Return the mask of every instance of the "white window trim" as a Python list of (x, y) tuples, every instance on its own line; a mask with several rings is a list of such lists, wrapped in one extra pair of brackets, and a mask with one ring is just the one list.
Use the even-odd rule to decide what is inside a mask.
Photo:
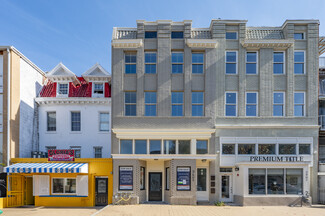
[[(97, 98), (103, 98), (105, 94), (105, 83), (103, 82), (93, 82), (92, 85), (92, 97)], [(103, 86), (103, 92), (102, 94), (94, 93), (95, 89), (95, 84), (102, 84)]]
[(155, 73), (146, 73), (145, 68), (145, 66), (144, 67), (144, 73), (147, 74), (157, 74), (157, 52), (145, 52), (144, 55), (145, 58), (146, 53), (147, 54), (156, 54), (156, 58), (155, 63), (146, 63), (144, 58), (144, 64), (145, 65), (152, 65), (156, 65), (156, 69)]
[[(225, 108), (224, 112), (224, 116), (228, 118), (232, 118), (237, 117), (238, 113), (238, 92), (236, 91), (226, 91), (224, 97), (225, 102), (224, 105), (225, 103), (224, 110)], [(236, 95), (236, 107), (235, 112), (236, 110), (236, 115), (234, 116), (228, 116), (226, 115), (226, 111), (227, 101), (226, 103), (227, 99), (227, 93), (235, 93)], [(232, 104), (231, 104), (229, 105), (234, 105)]]
[[(304, 67), (304, 73), (302, 74), (296, 74), (293, 70), (293, 74), (298, 76), (301, 75), (299, 76), (304, 75), (306, 75), (306, 51), (304, 50), (294, 50), (294, 56), (296, 52), (303, 52), (304, 54), (304, 63), (303, 61)], [(296, 62), (295, 62), (294, 60), (294, 66)], [(303, 63), (301, 62), (297, 62), (298, 63)], [(294, 70), (294, 67), (293, 68)]]
[[(46, 113), (46, 133), (56, 133), (58, 128), (57, 127), (57, 115), (56, 114), (58, 113), (55, 111), (47, 110)], [(54, 112), (56, 116), (56, 129), (55, 131), (49, 131), (48, 128), (48, 113), (53, 113)]]
[[(99, 128), (98, 129), (99, 133), (108, 133), (110, 130), (110, 113), (107, 111), (99, 111), (98, 114), (98, 120), (99, 126), (98, 124)], [(108, 125), (109, 123), (109, 129), (106, 131), (102, 131), (100, 128), (101, 120), (100, 115), (103, 114), (108, 114), (109, 116)]]
[(299, 34), (303, 34), (303, 39), (295, 39), (294, 37), (294, 40), (299, 41), (307, 40), (306, 39), (305, 35), (306, 37), (306, 33), (302, 31), (296, 31), (298, 32), (294, 32), (295, 35), (296, 33)]
[[(69, 129), (70, 133), (82, 133), (82, 114), (81, 110), (70, 110), (70, 131)], [(80, 131), (72, 131), (72, 113), (75, 112), (77, 113), (78, 111), (80, 114)]]
[[(51, 194), (54, 195), (65, 195), (69, 196), (69, 195), (73, 196), (77, 195), (77, 178), (75, 177), (52, 177), (51, 180)], [(63, 189), (65, 192), (65, 188), (64, 187), (67, 179), (75, 179), (76, 181), (76, 193), (54, 193), (53, 190), (54, 183), (53, 182), (54, 179), (64, 179)]]
[[(70, 149), (73, 150), (80, 150), (80, 158), (82, 158), (82, 150), (81, 146), (70, 146)], [(75, 158), (77, 158), (76, 156)]]
[(95, 159), (96, 157), (95, 158), (96, 155), (96, 148), (101, 149), (101, 157), (99, 158), (103, 158), (103, 147), (101, 146), (94, 146), (93, 149), (94, 155), (93, 153)]
[[(258, 71), (259, 67), (259, 58), (258, 51), (253, 51), (253, 50), (251, 51), (247, 50), (245, 56), (245, 74), (248, 75), (258, 75), (259, 73), (259, 69)], [(255, 61), (256, 65), (256, 74), (247, 74), (246, 66), (247, 64), (251, 64), (254, 62), (247, 62), (247, 53), (252, 53), (255, 52), (256, 54), (256, 63)]]
[[(294, 91), (294, 96), (296, 92), (297, 93), (303, 93), (304, 97), (304, 102), (303, 111), (303, 115), (301, 116), (296, 116), (294, 115), (294, 117), (301, 118), (301, 117), (305, 117), (306, 115), (306, 92), (304, 91)], [(296, 104), (295, 105), (295, 101), (292, 102), (294, 102), (294, 106), (293, 109), (294, 109)], [(298, 104), (296, 105), (300, 105), (302, 104)], [(293, 114), (294, 114), (294, 110), (293, 110)]]
[[(284, 91), (275, 91), (274, 90), (273, 95), (272, 102), (273, 100), (272, 106), (272, 117), (281, 118), (286, 116), (286, 99), (285, 95), (286, 96)], [(283, 95), (283, 115), (281, 116), (274, 116), (274, 110), (273, 112), (274, 105), (281, 105), (279, 104), (274, 103), (274, 94), (276, 93), (282, 93)]]
[[(130, 103), (125, 103), (125, 96), (127, 92), (134, 92), (136, 95), (136, 102), (137, 102), (137, 92), (135, 91), (124, 91), (124, 99), (123, 104), (124, 102), (124, 109), (123, 107), (124, 111), (124, 117), (132, 117), (137, 116), (137, 103)], [(136, 107), (136, 115), (132, 116), (133, 115), (126, 115), (126, 108), (125, 110), (126, 106), (127, 105), (135, 105)]]
[[(225, 35), (225, 39), (228, 40), (234, 40), (232, 41), (237, 40), (238, 40), (238, 31), (226, 31)], [(227, 39), (226, 37), (226, 33), (236, 33), (236, 39)]]
[[(259, 112), (257, 111), (259, 111), (258, 106), (259, 103), (257, 102), (259, 102), (258, 97), (258, 92), (254, 91), (247, 91), (245, 94), (245, 115), (246, 117), (250, 117), (255, 118), (259, 116)], [(255, 105), (253, 104), (248, 104), (247, 101), (247, 94), (250, 93), (255, 93), (256, 95), (256, 105), (255, 103), (256, 107), (256, 115), (254, 116), (247, 116), (247, 105)]]
[(274, 64), (278, 64), (274, 62), (274, 53), (281, 53), (279, 52), (283, 53), (283, 74), (274, 74), (274, 71), (272, 71), (273, 75), (279, 76), (287, 74), (286, 73), (286, 52), (284, 51), (280, 51), (274, 50), (273, 53), (273, 57), (272, 59), (273, 63), (272, 67), (274, 67)]
[[(157, 116), (157, 92), (155, 91), (145, 91), (144, 94), (144, 116), (147, 117), (155, 117), (153, 116), (147, 116), (145, 112), (147, 104), (149, 106), (151, 106), (155, 105), (156, 107), (156, 115), (154, 116)], [(152, 92), (156, 93), (156, 103), (146, 103), (145, 100), (146, 93), (149, 93), (147, 92)]]
[[(238, 50), (226, 50), (225, 53), (225, 74), (228, 75), (237, 75), (238, 73)], [(236, 67), (236, 73), (233, 74), (227, 73), (226, 68), (227, 62), (228, 64), (227, 59), (227, 52), (235, 52), (236, 54), (236, 63), (235, 61)], [(228, 62), (233, 64), (235, 62)]]
[[(184, 74), (184, 52), (173, 52), (172, 50), (171, 55), (171, 74), (177, 74), (175, 75), (180, 74)], [(174, 53), (182, 53), (183, 55), (183, 62), (181, 63), (173, 63), (172, 58), (172, 54)], [(183, 68), (182, 73), (173, 73), (172, 69), (172, 65), (174, 64), (181, 65), (183, 65)]]
[[(191, 56), (191, 74), (196, 75), (205, 74), (205, 53), (203, 52), (198, 52), (192, 51)], [(203, 62), (201, 63), (193, 63), (192, 58), (193, 58), (193, 54), (202, 54), (203, 56)], [(193, 65), (200, 65), (202, 64), (203, 66), (203, 72), (201, 73), (193, 73), (192, 69), (193, 67)]]
[[(57, 82), (56, 95), (58, 97), (68, 97), (69, 93), (69, 82)], [(67, 84), (67, 94), (60, 94), (59, 91), (60, 88), (58, 87), (62, 84)]]

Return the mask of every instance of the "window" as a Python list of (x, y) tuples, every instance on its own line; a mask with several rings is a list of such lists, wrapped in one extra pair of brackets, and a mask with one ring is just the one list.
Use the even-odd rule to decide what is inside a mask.
[(247, 52), (246, 55), (246, 74), (257, 74), (257, 52)]
[(176, 140), (164, 140), (164, 154), (175, 154), (176, 152)]
[(166, 190), (169, 190), (170, 188), (170, 169), (168, 166), (166, 169)]
[(227, 51), (226, 54), (226, 74), (237, 74), (237, 52), (233, 51)]
[(135, 154), (147, 154), (147, 140), (135, 140)]
[(132, 154), (133, 152), (132, 144), (132, 140), (120, 140), (120, 154)]
[(296, 153), (296, 144), (279, 144), (279, 154), (282, 155), (295, 155)]
[(284, 169), (267, 169), (267, 193), (270, 194), (284, 194)]
[(81, 131), (81, 116), (80, 112), (71, 112), (71, 131)]
[(192, 92), (192, 116), (203, 116), (204, 114), (204, 93), (202, 92)]
[(183, 55), (185, 54), (177, 52), (173, 52), (172, 55), (172, 73), (175, 74), (183, 73)]
[(102, 83), (95, 83), (94, 86), (94, 96), (103, 96), (104, 94), (104, 84)]
[(263, 155), (272, 155), (276, 154), (276, 144), (258, 144), (258, 154)]
[(79, 146), (71, 146), (70, 149), (74, 150), (75, 158), (81, 158), (81, 147)]
[(145, 39), (157, 38), (157, 32), (155, 31), (146, 31), (145, 34)]
[(183, 116), (183, 92), (172, 92), (172, 116)]
[(135, 74), (136, 72), (136, 64), (137, 58), (136, 53), (125, 53), (125, 73), (128, 74)]
[(202, 53), (192, 53), (192, 73), (195, 74), (203, 74), (204, 70), (204, 54)]
[(145, 190), (145, 167), (140, 167), (140, 190)]
[(74, 178), (52, 178), (52, 194), (76, 194), (76, 179)]
[(294, 33), (294, 39), (297, 40), (303, 40), (304, 38), (304, 33)]
[(191, 141), (189, 140), (180, 140), (178, 141), (179, 149), (179, 154), (189, 154), (191, 153), (190, 149), (191, 151)]
[(311, 153), (311, 149), (310, 144), (299, 144), (299, 154), (302, 155), (309, 155)]
[(207, 154), (208, 152), (208, 141), (206, 140), (197, 140), (196, 143), (196, 154)]
[(56, 146), (46, 146), (46, 152), (47, 154), (48, 150), (56, 150)]
[(150, 146), (150, 154), (161, 154), (161, 140), (151, 140), (149, 141), (150, 145), (149, 148)]
[(231, 39), (236, 40), (237, 38), (237, 32), (226, 32), (226, 39)]
[(226, 99), (225, 110), (225, 116), (236, 116), (237, 114), (237, 93), (233, 92), (228, 92), (226, 93), (226, 97), (225, 101)]
[(294, 116), (299, 116), (297, 117), (301, 116), (300, 117), (305, 115), (305, 96), (304, 92), (295, 92), (294, 95)]
[(150, 53), (146, 52), (145, 55), (145, 73), (150, 74), (155, 74), (156, 72), (156, 61), (157, 63), (156, 53)]
[(289, 194), (299, 194), (299, 195), (303, 194), (303, 188), (302, 169), (288, 169), (290, 168), (286, 169), (286, 193)]
[(145, 92), (145, 116), (156, 116), (156, 103), (157, 105), (156, 98), (156, 92)]
[(222, 154), (227, 155), (235, 154), (235, 144), (222, 144)]
[(265, 179), (266, 173), (266, 169), (249, 169), (249, 194), (266, 194), (265, 186), (265, 182), (266, 178)]
[(295, 52), (294, 53), (294, 74), (303, 74), (305, 73), (304, 68), (305, 62), (304, 64), (305, 60), (304, 53), (303, 51), (297, 51)]
[(47, 112), (47, 131), (56, 131), (56, 112)]
[(221, 168), (220, 167), (219, 172), (230, 173), (232, 172), (232, 168)]
[(274, 52), (273, 55), (273, 73), (276, 74), (284, 74), (284, 52)]
[(255, 144), (238, 144), (238, 154), (247, 154), (251, 155), (255, 154)]
[(102, 147), (94, 147), (94, 158), (102, 158)]
[(183, 33), (184, 32), (180, 32), (174, 31), (172, 32), (171, 33), (171, 38), (174, 39), (183, 39), (184, 38)]
[(99, 127), (100, 131), (109, 131), (109, 113), (101, 113), (99, 114), (100, 116), (100, 123)]
[(58, 94), (61, 96), (67, 96), (68, 94), (68, 84), (66, 83), (59, 83), (58, 86)]
[(248, 93), (247, 91), (246, 96), (246, 116), (257, 116), (257, 104), (258, 100), (257, 97), (257, 93), (255, 92), (250, 92)]
[(273, 116), (284, 116), (285, 109), (284, 104), (284, 94), (286, 93), (282, 92), (274, 92), (273, 95)]
[(136, 116), (136, 92), (125, 92), (125, 116)]

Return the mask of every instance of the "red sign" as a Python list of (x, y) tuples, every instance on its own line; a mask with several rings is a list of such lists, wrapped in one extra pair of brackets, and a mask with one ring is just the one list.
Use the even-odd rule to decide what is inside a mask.
[(68, 149), (70, 150), (48, 150), (48, 161), (74, 161), (74, 150)]

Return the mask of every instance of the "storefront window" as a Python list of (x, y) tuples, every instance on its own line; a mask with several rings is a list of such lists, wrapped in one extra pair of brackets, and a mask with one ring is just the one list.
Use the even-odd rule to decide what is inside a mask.
[(164, 154), (175, 154), (176, 152), (176, 140), (164, 140)]
[(120, 154), (132, 154), (132, 140), (120, 140)]
[(166, 169), (166, 190), (169, 190), (170, 188), (170, 169), (168, 166)]
[(302, 170), (303, 169), (286, 169), (286, 193), (289, 194), (302, 194), (303, 190)]
[(263, 154), (268, 155), (275, 154), (276, 152), (276, 144), (259, 144), (258, 147), (258, 154)]
[(255, 154), (255, 144), (238, 144), (238, 154)]
[(265, 180), (266, 170), (264, 169), (249, 169), (249, 194), (264, 194), (266, 193), (265, 188)]
[(179, 143), (179, 154), (190, 154), (190, 142), (192, 141), (188, 140), (180, 140), (178, 141)]
[(145, 188), (145, 167), (140, 167), (140, 190), (144, 190)]
[(76, 179), (64, 178), (53, 178), (52, 185), (52, 193), (55, 194), (59, 193), (60, 194), (75, 194), (76, 192)]
[(64, 193), (64, 179), (53, 179), (53, 192), (51, 193)]
[(145, 140), (135, 140), (135, 154), (147, 154), (147, 141)]
[(289, 155), (293, 155), (296, 154), (296, 144), (279, 144), (279, 154)]
[(208, 152), (208, 141), (206, 140), (197, 140), (196, 143), (197, 143), (196, 146), (196, 153), (199, 154), (207, 154)]
[(311, 152), (310, 148), (310, 144), (299, 144), (299, 154), (310, 154)]
[(161, 154), (161, 140), (150, 140), (150, 154)]
[(267, 181), (268, 187), (267, 185), (268, 190), (268, 194), (284, 194), (284, 170), (282, 169), (267, 169)]
[(222, 154), (235, 154), (235, 144), (222, 144)]

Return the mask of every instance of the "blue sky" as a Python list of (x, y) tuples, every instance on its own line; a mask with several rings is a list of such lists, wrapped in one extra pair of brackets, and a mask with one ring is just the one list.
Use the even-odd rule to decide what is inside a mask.
[(136, 20), (142, 19), (152, 21), (163, 19), (169, 19), (174, 21), (193, 20), (192, 27), (208, 27), (211, 20), (216, 18), (227, 19), (248, 19), (247, 26), (281, 26), (286, 19), (320, 19), (320, 35), (325, 35), (325, 0), (257, 0), (205, 0), (195, 1), (187, 0), (183, 1), (171, 0), (152, 1), (128, 0), (111, 1), (107, 0), (0, 0), (1, 11), (0, 16), (0, 45), (13, 45), (44, 71), (48, 71), (55, 67), (59, 62), (63, 62), (71, 71), (79, 76), (97, 62), (101, 64), (107, 71), (111, 72), (111, 51), (110, 44), (113, 27), (136, 27)]

